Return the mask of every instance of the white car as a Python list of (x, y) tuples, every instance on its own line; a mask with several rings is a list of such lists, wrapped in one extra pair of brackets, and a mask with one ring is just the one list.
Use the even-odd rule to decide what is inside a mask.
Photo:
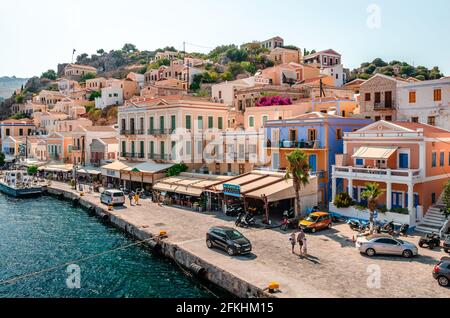
[(363, 237), (359, 237), (356, 242), (356, 246), (360, 252), (365, 254), (370, 257), (374, 256), (378, 254), (404, 256), (402, 257), (409, 258), (418, 255), (418, 248), (413, 243), (407, 242), (391, 236), (385, 235), (375, 235), (377, 234)]
[(100, 201), (103, 203), (108, 205), (112, 205), (116, 206), (117, 205), (122, 206), (125, 202), (125, 196), (123, 192), (119, 190), (105, 190), (102, 194), (101, 192)]

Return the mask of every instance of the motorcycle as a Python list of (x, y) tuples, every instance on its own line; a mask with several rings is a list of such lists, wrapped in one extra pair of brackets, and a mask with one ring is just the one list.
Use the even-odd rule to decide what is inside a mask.
[(394, 234), (395, 236), (399, 236), (401, 235), (406, 237), (407, 235), (407, 233), (409, 229), (409, 225), (407, 224), (403, 224), (398, 231), (395, 231)]
[(231, 206), (227, 206), (226, 213), (224, 213), (228, 216), (236, 216), (240, 214), (243, 210), (243, 207), (240, 205), (233, 205)]
[(379, 233), (387, 233), (390, 235), (396, 234), (395, 233), (395, 226), (393, 221), (392, 221), (385, 223), (381, 225), (376, 226), (376, 232)]
[(347, 224), (349, 224), (349, 227), (354, 231), (363, 232), (369, 229), (369, 223), (364, 221), (362, 221), (355, 219), (351, 219), (347, 221)]
[(253, 216), (249, 213), (246, 213), (242, 211), (238, 216), (235, 222), (235, 225), (239, 227), (249, 228), (247, 227), (252, 226), (256, 225), (256, 223)]
[(421, 238), (419, 242), (419, 246), (422, 247), (427, 246), (430, 250), (434, 249), (434, 247), (440, 247), (441, 242), (440, 241), (440, 237), (438, 234), (434, 233), (430, 234), (427, 234), (423, 237)]

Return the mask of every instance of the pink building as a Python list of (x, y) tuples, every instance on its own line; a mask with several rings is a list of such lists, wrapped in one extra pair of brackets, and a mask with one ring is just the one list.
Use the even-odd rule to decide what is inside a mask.
[[(445, 184), (450, 178), (450, 131), (420, 123), (394, 122), (379, 121), (350, 133), (345, 133), (343, 155), (337, 156), (332, 175), (332, 197), (335, 198), (338, 192), (346, 192), (357, 202), (363, 206), (367, 204), (361, 194), (367, 182), (377, 182), (384, 189), (384, 193), (379, 200), (380, 211), (388, 211), (380, 219), (389, 219), (402, 223), (408, 223), (412, 226), (423, 221), (424, 216), (430, 207), (437, 204)], [(339, 209), (330, 202), (330, 211), (349, 217), (367, 219), (368, 214), (351, 208)], [(438, 231), (439, 224), (435, 224)]]

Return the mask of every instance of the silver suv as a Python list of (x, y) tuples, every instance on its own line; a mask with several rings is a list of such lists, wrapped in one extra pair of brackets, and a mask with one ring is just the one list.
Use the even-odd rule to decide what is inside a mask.
[(414, 244), (386, 235), (370, 235), (365, 237), (361, 237), (357, 239), (356, 246), (360, 252), (365, 254), (370, 257), (377, 255), (375, 254), (394, 255), (402, 256), (408, 258), (418, 255), (418, 248)]

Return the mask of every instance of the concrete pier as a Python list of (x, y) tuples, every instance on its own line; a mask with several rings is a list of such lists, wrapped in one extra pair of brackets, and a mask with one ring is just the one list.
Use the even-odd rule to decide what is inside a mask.
[[(160, 252), (189, 271), (192, 263), (204, 268), (206, 279), (239, 297), (283, 297), (306, 298), (340, 297), (347, 298), (376, 297), (449, 297), (448, 289), (439, 287), (431, 274), (434, 266), (445, 253), (441, 250), (420, 249), (418, 257), (406, 260), (400, 257), (378, 256), (371, 258), (359, 254), (351, 237), (356, 234), (345, 224), (334, 225), (332, 229), (308, 235), (308, 256), (303, 258), (298, 256), (298, 244), (294, 255), (291, 251), (291, 247), (288, 239), (290, 233), (274, 229), (239, 229), (253, 244), (253, 253), (249, 255), (232, 257), (217, 249), (208, 249), (205, 242), (205, 234), (211, 226), (227, 226), (234, 227), (234, 218), (227, 217), (220, 213), (200, 213), (173, 207), (162, 206), (142, 199), (139, 206), (130, 206), (127, 198), (126, 206), (122, 208), (117, 207), (109, 212), (106, 205), (100, 204), (99, 193), (87, 193), (81, 197), (78, 191), (73, 190), (66, 184), (54, 182), (48, 191), (52, 194), (64, 196), (69, 199), (79, 199), (79, 203), (99, 216), (107, 219), (115, 226), (132, 235), (138, 240), (144, 240), (158, 235), (161, 230), (167, 231), (168, 237), (160, 241)], [(263, 290), (273, 281), (279, 282), (280, 293), (270, 294)], [(376, 285), (370, 284), (374, 268), (379, 269), (380, 284)], [(420, 236), (414, 235), (404, 239), (417, 244)]]

